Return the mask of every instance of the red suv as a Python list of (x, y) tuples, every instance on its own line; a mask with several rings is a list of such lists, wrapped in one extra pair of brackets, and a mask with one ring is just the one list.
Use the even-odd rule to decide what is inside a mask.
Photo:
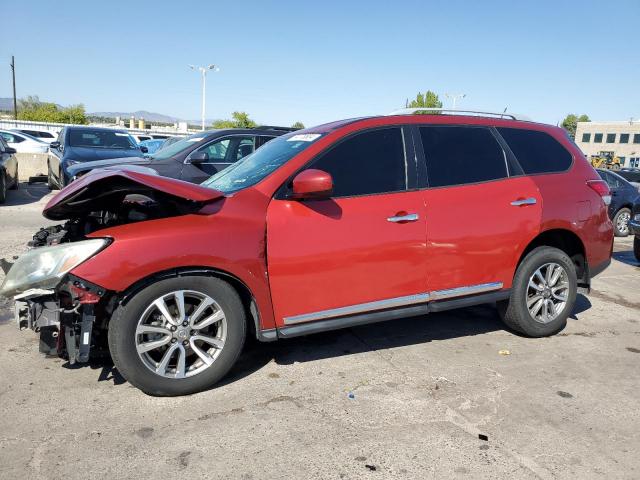
[(497, 303), (499, 313), (511, 330), (536, 338), (560, 332), (572, 311), (579, 287), (588, 291), (591, 278), (609, 265), (614, 232), (606, 211), (610, 190), (560, 128), (498, 116), (402, 114), (340, 121), (284, 135), (198, 186), (133, 170), (99, 170), (78, 180), (53, 197), (43, 212), (48, 219), (68, 219), (68, 223), (41, 231), (34, 237), (33, 248), (11, 266), (0, 293), (15, 297), (17, 322), (40, 332), (42, 351), (65, 356), (71, 362), (88, 360), (90, 349), (108, 345), (114, 363), (126, 380), (153, 396), (187, 394), (211, 387), (227, 373), (239, 356), (247, 335), (266, 341), (485, 303)]

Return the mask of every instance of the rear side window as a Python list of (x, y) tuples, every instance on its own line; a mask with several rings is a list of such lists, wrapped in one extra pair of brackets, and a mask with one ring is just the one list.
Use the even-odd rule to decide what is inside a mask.
[(313, 163), (312, 168), (323, 170), (331, 174), (334, 184), (333, 197), (339, 197), (375, 194), (405, 190), (407, 185), (406, 163), (402, 133), (400, 128), (389, 128), (370, 131), (358, 134), (340, 143)]
[(500, 179), (508, 176), (505, 155), (501, 147), (489, 129), (481, 127), (447, 126), (427, 126), (419, 128), (426, 160), (428, 181), (430, 187), (436, 187), (467, 184)]
[(565, 171), (571, 166), (572, 160), (571, 154), (555, 139), (545, 132), (529, 130), (506, 128), (498, 128), (499, 133), (505, 140), (511, 149), (526, 174), (534, 174), (560, 172)]

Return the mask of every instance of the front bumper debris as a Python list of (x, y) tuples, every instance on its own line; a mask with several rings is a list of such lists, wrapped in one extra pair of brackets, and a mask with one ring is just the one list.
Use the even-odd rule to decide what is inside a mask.
[(96, 319), (95, 313), (104, 291), (92, 285), (88, 287), (75, 276), (55, 290), (30, 289), (14, 297), (14, 312), (16, 324), (19, 329), (29, 329), (40, 334), (40, 352), (46, 355), (53, 355), (68, 359), (70, 364), (88, 362), (92, 348), (96, 345), (94, 339)]

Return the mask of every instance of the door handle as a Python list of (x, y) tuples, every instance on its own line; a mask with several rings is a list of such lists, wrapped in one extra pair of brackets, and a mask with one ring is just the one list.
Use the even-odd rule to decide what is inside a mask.
[(518, 206), (535, 205), (537, 202), (536, 198), (530, 197), (529, 198), (516, 200), (512, 201), (511, 204), (513, 206)]
[(419, 219), (419, 215), (415, 213), (411, 213), (413, 214), (400, 215), (392, 216), (387, 218), (388, 221), (394, 223), (413, 222), (418, 220)]

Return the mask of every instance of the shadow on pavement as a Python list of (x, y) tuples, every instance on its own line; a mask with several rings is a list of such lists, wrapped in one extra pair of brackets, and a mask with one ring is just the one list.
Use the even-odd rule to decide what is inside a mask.
[(15, 206), (36, 203), (51, 192), (45, 183), (32, 183), (32, 184), (21, 182), (19, 186), (18, 190), (8, 190), (6, 202), (1, 206)]
[[(374, 351), (478, 335), (506, 329), (493, 305), (484, 305), (447, 312), (435, 313), (424, 316), (395, 320), (279, 341), (272, 343), (262, 343), (248, 337), (243, 352), (229, 374), (212, 388), (223, 387), (255, 373), (272, 361), (279, 365), (289, 365)], [(105, 357), (91, 360), (88, 365), (92, 370), (100, 370), (98, 381), (107, 381), (119, 386), (127, 381), (116, 370), (110, 357)], [(591, 308), (591, 303), (586, 296), (578, 294), (576, 305), (570, 319), (578, 320), (577, 315)], [(86, 364), (70, 365), (66, 362), (63, 367), (72, 369), (85, 368)]]
[(637, 267), (640, 266), (640, 262), (636, 259), (634, 254), (632, 250), (626, 250), (624, 251), (617, 251), (612, 254), (613, 258), (618, 261), (624, 263), (628, 265)]

